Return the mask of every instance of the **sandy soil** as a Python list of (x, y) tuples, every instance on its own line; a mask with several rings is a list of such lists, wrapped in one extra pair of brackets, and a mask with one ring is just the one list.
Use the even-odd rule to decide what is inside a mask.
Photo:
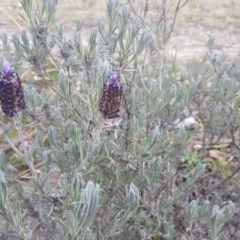
[[(196, 0), (189, 0), (187, 4), (180, 10), (172, 36), (168, 44), (168, 50), (173, 52), (177, 49), (180, 58), (188, 59), (198, 57), (205, 54), (207, 41), (210, 34), (215, 36), (215, 47), (219, 52), (224, 51), (234, 59), (237, 57), (240, 47), (240, 30), (239, 26), (240, 4), (240, 0), (231, 0), (227, 1), (223, 0), (204, 0), (200, 1)], [(75, 21), (78, 17), (83, 23), (83, 31), (86, 41), (91, 27), (96, 26), (97, 19), (105, 17), (106, 5), (106, 0), (59, 0), (56, 19), (58, 24), (62, 23), (64, 26), (64, 31), (68, 34), (72, 33), (75, 26)], [(0, 25), (0, 34), (4, 32), (10, 35), (14, 33), (19, 33), (22, 29), (27, 27), (27, 24), (20, 18), (19, 13), (23, 13), (20, 2), (15, 0), (0, 0), (0, 10), (1, 14)], [(151, 11), (153, 11), (154, 7), (160, 0), (148, 0), (148, 7), (149, 11), (147, 17), (151, 17)], [(146, 1), (141, 1), (131, 0), (134, 6), (141, 7)], [(176, 4), (177, 0), (171, 0), (172, 4)]]

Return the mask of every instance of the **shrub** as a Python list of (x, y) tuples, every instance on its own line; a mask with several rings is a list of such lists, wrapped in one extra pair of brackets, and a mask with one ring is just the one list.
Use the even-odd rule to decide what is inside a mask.
[[(230, 233), (223, 233), (227, 223), (234, 215), (234, 204), (230, 201), (222, 206), (220, 201), (208, 199), (202, 189), (199, 195), (194, 191), (204, 184), (205, 165), (201, 163), (201, 155), (207, 152), (206, 141), (215, 137), (222, 137), (227, 130), (239, 147), (234, 132), (238, 127), (239, 89), (237, 63), (231, 65), (224, 54), (217, 58), (212, 54), (213, 38), (209, 40), (208, 64), (205, 57), (201, 64), (177, 65), (177, 56), (171, 65), (168, 61), (168, 57), (166, 50), (179, 10), (187, 3), (181, 1), (176, 5), (170, 5), (174, 15), (167, 21), (169, 2), (164, 0), (157, 8), (161, 10), (160, 19), (152, 22), (146, 17), (147, 7), (141, 17), (132, 5), (121, 4), (116, 0), (107, 1), (106, 21), (98, 20), (96, 27), (92, 28), (86, 47), (82, 40), (82, 22), (77, 18), (75, 30), (72, 38), (64, 34), (63, 25), (56, 26), (54, 17), (57, 1), (44, 0), (34, 8), (32, 0), (20, 0), (25, 13), (22, 17), (28, 24), (28, 31), (23, 30), (19, 35), (13, 35), (10, 39), (4, 34), (1, 57), (19, 79), (18, 89), (24, 89), (24, 99), (18, 108), (5, 102), (5, 97), (1, 94), (2, 115), (5, 138), (15, 152), (12, 157), (24, 160), (31, 174), (26, 187), (22, 177), (12, 178), (12, 172), (6, 164), (7, 157), (1, 155), (0, 194), (0, 214), (5, 223), (1, 223), (0, 231), (6, 238), (25, 239), (109, 239), (220, 239)], [(212, 135), (204, 140), (201, 154), (196, 152), (197, 161), (188, 165), (187, 172), (180, 169), (181, 160), (186, 154), (188, 142), (198, 129), (192, 130), (186, 129), (183, 120), (192, 115), (192, 109), (197, 110), (195, 116), (204, 127), (205, 133)], [(18, 147), (12, 140), (18, 134), (22, 146)], [(12, 94), (13, 103), (17, 102), (18, 94)], [(9, 115), (5, 110), (8, 106), (11, 110)], [(31, 133), (31, 137), (24, 138), (26, 133)], [(6, 73), (7, 69), (2, 69), (2, 74)], [(159, 12), (155, 13), (155, 17), (159, 17)], [(52, 180), (56, 174), (58, 179)]]

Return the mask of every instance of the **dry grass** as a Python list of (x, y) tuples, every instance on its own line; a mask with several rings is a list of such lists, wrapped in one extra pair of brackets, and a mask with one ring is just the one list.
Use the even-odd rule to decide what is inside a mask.
[[(227, 1), (223, 0), (204, 0), (200, 1), (196, 0), (189, 0), (187, 4), (180, 10), (171, 41), (169, 43), (169, 51), (175, 51), (176, 48), (181, 57), (186, 58), (202, 55), (206, 52), (206, 44), (209, 34), (216, 36), (216, 46), (219, 51), (224, 51), (231, 56), (233, 59), (236, 58), (240, 48), (240, 37), (239, 22), (240, 4), (239, 0), (231, 0)], [(106, 0), (96, 0), (79, 1), (75, 0), (59, 0), (57, 15), (56, 17), (57, 23), (62, 23), (64, 26), (64, 30), (67, 34), (71, 33), (75, 26), (75, 21), (78, 17), (83, 22), (84, 36), (88, 36), (90, 28), (97, 24), (97, 19), (105, 17), (106, 5)], [(0, 23), (1, 27), (0, 32), (7, 32), (10, 34), (21, 31), (19, 25), (26, 28), (26, 23), (22, 20), (18, 14), (23, 12), (18, 2), (14, 0), (4, 1), (6, 0), (0, 0), (0, 5), (3, 11)], [(155, 7), (161, 0), (149, 0), (149, 12), (147, 17), (151, 18), (153, 16), (152, 11), (154, 11)], [(135, 1), (137, 0), (131, 0), (132, 3), (140, 8), (144, 5), (145, 0)], [(172, 4), (176, 4), (177, 0), (171, 0)], [(125, 0), (120, 2), (127, 2)]]

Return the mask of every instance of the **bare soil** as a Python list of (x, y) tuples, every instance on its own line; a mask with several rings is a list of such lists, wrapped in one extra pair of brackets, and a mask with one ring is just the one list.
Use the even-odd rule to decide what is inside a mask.
[[(236, 59), (240, 48), (240, 31), (239, 24), (240, 0), (231, 0), (227, 1), (223, 0), (204, 0), (200, 1), (196, 0), (189, 0), (187, 4), (179, 11), (175, 27), (167, 48), (170, 53), (178, 50), (178, 57), (185, 59), (197, 58), (205, 54), (207, 41), (210, 34), (215, 36), (215, 48), (220, 52), (224, 51), (227, 55), (231, 56), (233, 60)], [(86, 43), (91, 28), (97, 24), (97, 19), (105, 17), (106, 5), (106, 0), (100, 0), (96, 1), (92, 0), (62, 0), (58, 2), (56, 19), (58, 24), (63, 24), (65, 33), (70, 36), (75, 27), (75, 22), (78, 17), (83, 23), (83, 35)], [(0, 25), (0, 34), (7, 33), (9, 36), (14, 33), (18, 33), (23, 29), (28, 27), (26, 23), (19, 15), (19, 13), (23, 14), (23, 10), (19, 1), (13, 0), (4, 1), (0, 0), (0, 10), (1, 14)], [(148, 8), (147, 17), (151, 18), (151, 13), (160, 0), (148, 0)], [(141, 1), (131, 0), (131, 4), (140, 10), (144, 5), (146, 1), (140, 0)], [(172, 4), (176, 5), (177, 0), (171, 0)], [(128, 1), (124, 0), (123, 3)]]

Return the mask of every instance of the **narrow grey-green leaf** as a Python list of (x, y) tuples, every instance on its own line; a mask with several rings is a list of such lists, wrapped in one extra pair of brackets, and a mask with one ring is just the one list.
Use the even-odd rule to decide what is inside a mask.
[(23, 157), (24, 155), (14, 144), (6, 135), (5, 137), (7, 141), (15, 152), (20, 156)]

